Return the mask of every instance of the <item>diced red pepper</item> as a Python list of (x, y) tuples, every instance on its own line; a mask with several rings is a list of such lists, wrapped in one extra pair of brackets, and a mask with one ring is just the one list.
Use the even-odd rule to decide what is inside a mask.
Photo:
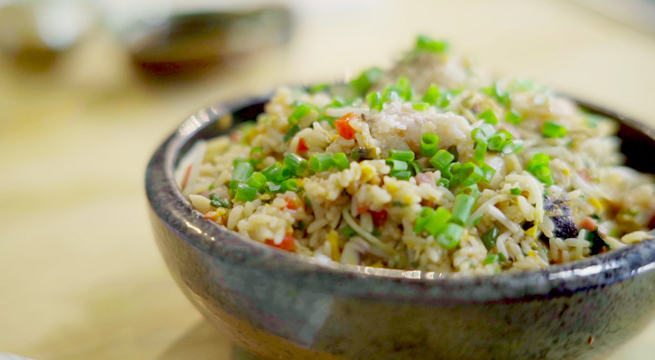
[(295, 240), (292, 234), (288, 233), (289, 234), (286, 234), (282, 241), (279, 245), (276, 245), (273, 240), (269, 239), (265, 240), (265, 244), (287, 251), (294, 251), (295, 247)]
[(286, 207), (291, 210), (296, 210), (298, 209), (298, 205), (294, 200), (289, 198), (285, 198), (287, 204)]
[(353, 120), (357, 119), (357, 115), (351, 112), (345, 115), (339, 119), (335, 121), (335, 125), (339, 135), (345, 139), (350, 140), (354, 139), (356, 132), (349, 123), (352, 119)]
[(308, 150), (309, 149), (304, 138), (300, 138), (298, 142), (297, 148), (297, 152), (303, 152)]
[(375, 225), (375, 226), (380, 227), (386, 222), (387, 218), (387, 211), (383, 209), (384, 210), (378, 211), (380, 212), (371, 211), (372, 218)]

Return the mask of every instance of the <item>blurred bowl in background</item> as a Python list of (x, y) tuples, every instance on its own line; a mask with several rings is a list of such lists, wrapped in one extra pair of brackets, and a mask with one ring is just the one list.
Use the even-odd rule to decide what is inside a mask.
[(93, 14), (84, 3), (56, 2), (10, 2), (0, 6), (0, 52), (12, 59), (19, 65), (29, 70), (39, 71), (49, 69), (59, 55), (73, 47), (89, 29), (92, 22)]
[(146, 74), (158, 77), (176, 75), (188, 75), (194, 73), (201, 73), (228, 58), (284, 43), (289, 39), (292, 27), (292, 16), (286, 8), (276, 6), (250, 10), (227, 12), (207, 12), (172, 15), (161, 23), (145, 22), (136, 23), (124, 34), (123, 39), (128, 47), (133, 61), (137, 68)]

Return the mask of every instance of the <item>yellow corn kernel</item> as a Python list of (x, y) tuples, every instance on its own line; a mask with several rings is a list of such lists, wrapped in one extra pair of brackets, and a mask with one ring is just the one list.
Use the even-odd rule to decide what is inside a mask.
[(601, 204), (598, 200), (594, 198), (590, 198), (589, 201), (590, 204), (595, 207), (597, 211), (600, 211), (602, 209), (602, 205)]
[(571, 175), (570, 174), (569, 170), (567, 169), (569, 168), (564, 168), (562, 171), (563, 174), (567, 176)]
[(394, 180), (390, 181), (385, 181), (385, 187), (387, 191), (391, 194), (392, 194), (398, 191), (399, 190), (398, 183)]
[(525, 231), (525, 234), (531, 237), (534, 237), (536, 233), (537, 227), (538, 226), (533, 226), (533, 227)]
[(370, 265), (371, 267), (380, 268), (384, 267), (381, 261), (378, 261)]
[(339, 238), (339, 237), (338, 233), (334, 230), (332, 230), (328, 233), (327, 237), (327, 241), (328, 240), (331, 246), (332, 254), (332, 258), (335, 262), (339, 262), (340, 260)]
[(531, 250), (531, 251), (528, 252), (528, 256), (529, 256), (533, 257), (537, 255), (536, 254), (535, 252)]
[(361, 168), (361, 181), (365, 182), (368, 181), (377, 175), (376, 169), (368, 165), (362, 165)]

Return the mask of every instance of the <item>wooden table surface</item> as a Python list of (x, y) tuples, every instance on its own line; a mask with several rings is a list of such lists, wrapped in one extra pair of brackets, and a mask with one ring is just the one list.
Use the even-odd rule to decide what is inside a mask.
[[(143, 179), (146, 163), (154, 148), (190, 113), (213, 102), (267, 90), (278, 84), (340, 79), (366, 66), (389, 63), (389, 59), (412, 44), (414, 33), (422, 32), (450, 39), (456, 50), (474, 54), (480, 62), (499, 72), (528, 76), (560, 90), (621, 111), (655, 125), (655, 36), (616, 23), (566, 1), (533, 0), (389, 2), (336, 0), (309, 4), (294, 0), (300, 18), (291, 41), (285, 48), (275, 49), (223, 65), (198, 81), (149, 86), (134, 76), (122, 46), (109, 35), (98, 31), (72, 52), (62, 57), (51, 72), (33, 74), (4, 59), (0, 63), (0, 350), (38, 359), (247, 359), (251, 356), (235, 348), (209, 325), (181, 294), (166, 270), (154, 244), (146, 214)], [(655, 351), (655, 324), (606, 359), (651, 360)]]

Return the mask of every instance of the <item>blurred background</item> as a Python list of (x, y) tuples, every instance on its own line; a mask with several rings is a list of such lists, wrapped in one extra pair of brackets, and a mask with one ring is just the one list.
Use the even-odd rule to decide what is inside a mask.
[[(299, 0), (257, 1), (54, 0), (30, 1), (0, 0), (0, 350), (38, 359), (250, 359), (249, 355), (232, 345), (208, 325), (179, 292), (160, 259), (150, 233), (143, 187), (144, 168), (154, 148), (190, 114), (212, 103), (270, 90), (277, 85), (344, 80), (371, 65), (387, 66), (412, 44), (418, 32), (449, 40), (456, 51), (469, 53), (495, 72), (529, 77), (565, 93), (602, 105), (655, 126), (655, 0), (471, 0), (449, 1)], [(655, 348), (655, 325), (607, 358), (612, 359), (651, 359)]]

